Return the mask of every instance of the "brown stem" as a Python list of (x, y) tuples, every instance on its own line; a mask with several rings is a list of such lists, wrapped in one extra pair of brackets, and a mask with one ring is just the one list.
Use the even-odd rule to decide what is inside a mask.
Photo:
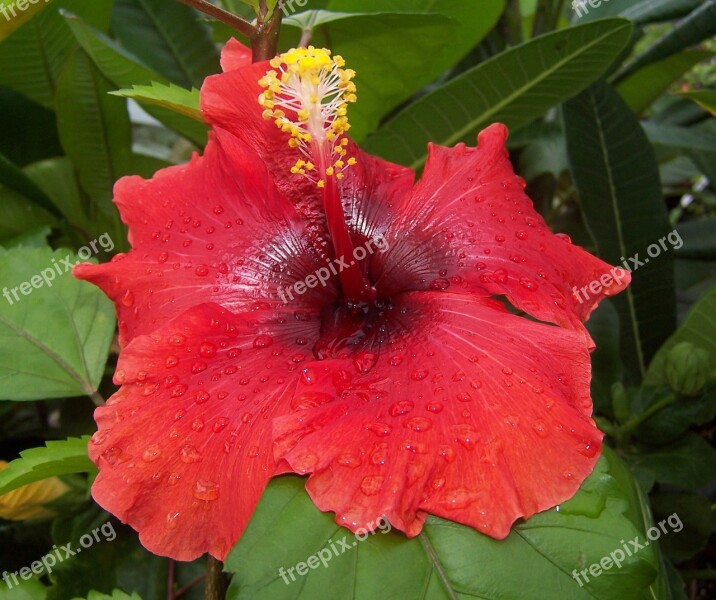
[(177, 590), (174, 596), (175, 600), (181, 597), (193, 587), (201, 581), (206, 578), (206, 573), (197, 577), (182, 587)]
[[(258, 28), (251, 39), (253, 62), (259, 62), (273, 58), (277, 53), (280, 29), (283, 12), (278, 5), (268, 21), (263, 22), (259, 20)], [(261, 5), (262, 14), (266, 14), (266, 10), (265, 1), (262, 0)]]
[(258, 31), (256, 27), (242, 18), (210, 3), (205, 0), (178, 0), (178, 1), (227, 24), (248, 38), (252, 38), (256, 35)]
[(174, 588), (175, 566), (175, 560), (169, 559), (168, 571), (167, 582), (167, 600), (175, 600)]
[(228, 587), (228, 579), (222, 570), (222, 562), (209, 555), (207, 564), (206, 583), (204, 594), (204, 600), (224, 600)]

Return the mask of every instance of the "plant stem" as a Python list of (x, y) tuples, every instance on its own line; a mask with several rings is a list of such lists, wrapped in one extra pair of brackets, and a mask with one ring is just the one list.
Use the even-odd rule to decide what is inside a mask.
[[(257, 28), (251, 38), (252, 54), (253, 62), (259, 62), (273, 58), (277, 53), (280, 29), (282, 19), (283, 15), (283, 11), (277, 6), (268, 21), (263, 21), (260, 17)], [(262, 0), (260, 11), (264, 16), (268, 11), (265, 0)]]
[(257, 34), (257, 28), (249, 22), (240, 17), (214, 5), (205, 0), (178, 0), (179, 2), (189, 6), (214, 18), (227, 24), (245, 36), (251, 39)]
[(228, 580), (222, 569), (223, 565), (222, 562), (209, 555), (207, 563), (206, 584), (204, 594), (204, 600), (224, 600), (228, 586)]
[(665, 407), (677, 401), (677, 395), (671, 394), (650, 406), (647, 410), (633, 417), (622, 426), (617, 431), (619, 437), (623, 438), (632, 432), (637, 427), (656, 413)]

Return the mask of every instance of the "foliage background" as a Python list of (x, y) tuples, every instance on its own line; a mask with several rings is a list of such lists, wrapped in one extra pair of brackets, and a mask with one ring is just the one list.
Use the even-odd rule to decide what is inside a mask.
[[(396, 533), (372, 536), (351, 554), (287, 587), (276, 571), (301, 561), (344, 532), (309, 502), (298, 477), (281, 477), (269, 487), (250, 527), (225, 564), (232, 577), (228, 598), (326, 598), (335, 596), (417, 598), (703, 598), (716, 596), (713, 516), (716, 474), (713, 419), (716, 412), (716, 111), (716, 0), (613, 0), (578, 11), (562, 0), (312, 0), (302, 7), (287, 2), (279, 47), (295, 46), (303, 34), (343, 55), (356, 71), (360, 102), (351, 110), (352, 134), (367, 150), (420, 170), (428, 143), (474, 142), (477, 131), (498, 120), (511, 127), (510, 154), (538, 209), (552, 227), (616, 265), (676, 229), (685, 243), (662, 253), (637, 271), (627, 294), (603, 303), (587, 324), (599, 347), (593, 355), (595, 412), (611, 447), (575, 499), (517, 526), (505, 542), (498, 542), (455, 524), (431, 517), (422, 536), (411, 541)], [(172, 0), (55, 0), (37, 3), (10, 20), (0, 16), (0, 283), (12, 287), (107, 232), (116, 243), (113, 253), (128, 249), (125, 228), (111, 202), (113, 181), (125, 174), (152, 175), (158, 168), (187, 160), (207, 139), (198, 104), (198, 90), (206, 76), (219, 71), (219, 49), (235, 31)], [(0, 495), (31, 482), (61, 475), (70, 490), (52, 506), (57, 517), (36, 521), (0, 520), (0, 570), (16, 571), (109, 519), (88, 497), (95, 467), (86, 459), (86, 436), (93, 432), (92, 409), (114, 391), (111, 381), (117, 350), (113, 307), (98, 290), (67, 275), (13, 306), (0, 298), (0, 459), (15, 460), (0, 476)], [(115, 523), (119, 536), (61, 564), (56, 571), (10, 590), (0, 583), (0, 599), (141, 598), (202, 598), (204, 561), (178, 564), (145, 552), (134, 532)], [(674, 511), (682, 518), (685, 530), (665, 536), (623, 566), (579, 587), (571, 577), (572, 568), (588, 566)], [(222, 0), (224, 8), (253, 19), (259, 0)], [(681, 341), (693, 344), (683, 361), (668, 352)], [(0, 0), (6, 11), (15, 2)]]

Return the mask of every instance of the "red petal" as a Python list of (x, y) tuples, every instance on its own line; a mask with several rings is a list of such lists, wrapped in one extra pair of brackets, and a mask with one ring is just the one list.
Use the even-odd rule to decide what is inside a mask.
[(221, 53), (221, 66), (224, 72), (243, 68), (250, 65), (252, 60), (252, 52), (250, 48), (244, 45), (232, 37), (225, 45)]
[(310, 363), (293, 400), (298, 412), (275, 420), (276, 454), (286, 469), (312, 474), (306, 487), (319, 509), (336, 511), (337, 522), (355, 530), (361, 527), (372, 528), (381, 515), (410, 536), (419, 534), (426, 512), (466, 524), (499, 539), (507, 535), (514, 520), (545, 510), (571, 497), (592, 470), (600, 452), (602, 435), (591, 420), (589, 355), (585, 338), (578, 332), (531, 321), (508, 313), (494, 300), (457, 294), (416, 292), (398, 297), (394, 304), (395, 321), (391, 328), (408, 332), (394, 337), (376, 356), (361, 355), (354, 359)]
[[(117, 306), (122, 342), (128, 341), (137, 335), (148, 333), (187, 309), (207, 301), (216, 302), (233, 311), (240, 312), (265, 304), (280, 305), (276, 290), (303, 278), (325, 264), (296, 210), (274, 188), (264, 166), (252, 152), (226, 131), (217, 130), (203, 157), (194, 157), (189, 164), (160, 170), (150, 181), (135, 177), (122, 178), (115, 187), (115, 200), (127, 225), (133, 250), (110, 263), (101, 265), (84, 264), (75, 268), (74, 274), (101, 287)], [(298, 298), (292, 307), (313, 306), (336, 297), (335, 280), (326, 286)]]
[[(581, 324), (604, 297), (622, 291), (630, 281), (629, 273), (621, 269), (615, 269), (558, 235), (553, 235), (524, 192), (524, 181), (514, 174), (505, 145), (508, 129), (497, 123), (480, 133), (477, 148), (468, 148), (462, 143), (451, 149), (432, 145), (423, 177), (396, 212), (396, 222), (389, 234), (391, 250), (381, 257), (382, 293), (388, 295), (409, 289), (442, 289), (468, 287), (493, 295), (504, 294), (515, 306), (536, 318), (565, 326), (581, 328)], [(582, 298), (572, 293), (610, 273), (610, 285), (603, 291)]]
[(319, 322), (314, 315), (304, 312), (298, 320), (293, 315), (263, 312), (235, 316), (215, 305), (206, 304), (193, 309), (151, 335), (137, 337), (123, 350), (114, 380), (123, 387), (95, 415), (99, 428), (90, 445), (90, 457), (101, 469), (92, 489), (93, 497), (103, 507), (139, 531), (142, 543), (152, 552), (179, 560), (193, 560), (207, 551), (222, 561), (245, 527), (266, 484), (276, 469), (271, 450), (271, 425), (273, 417), (289, 412), (290, 402), (302, 363), (311, 354), (302, 343), (315, 341)]

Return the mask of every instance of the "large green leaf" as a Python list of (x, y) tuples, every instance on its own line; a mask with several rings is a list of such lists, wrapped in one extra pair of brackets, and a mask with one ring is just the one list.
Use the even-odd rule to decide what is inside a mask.
[(716, 218), (703, 218), (697, 220), (684, 222), (677, 225), (677, 229), (684, 242), (682, 248), (676, 250), (676, 257), (680, 258), (716, 261)]
[(106, 30), (109, 25), (112, 6), (111, 2), (79, 0), (55, 0), (43, 12), (37, 15), (0, 44), (0, 84), (15, 89), (45, 107), (53, 108), (54, 91), (65, 61), (78, 45), (58, 11), (62, 9), (73, 11), (95, 27)]
[(96, 288), (73, 278), (67, 270), (68, 264), (73, 265), (79, 260), (65, 250), (14, 248), (9, 250), (0, 250), (0, 280), (4, 286), (0, 300), (0, 398), (8, 400), (30, 400), (95, 394), (102, 377), (115, 327), (114, 311), (111, 302)]
[(218, 53), (211, 40), (208, 28), (197, 19), (197, 14), (190, 8), (181, 4), (164, 0), (114, 0), (115, 7), (112, 19), (112, 28), (116, 38), (124, 47), (128, 48), (145, 64), (172, 82), (187, 88), (200, 87), (205, 77), (220, 70)]
[(97, 469), (88, 457), (87, 448), (89, 436), (81, 438), (71, 438), (60, 441), (48, 441), (45, 447), (32, 448), (21, 452), (20, 457), (10, 463), (6, 469), (0, 472), (0, 496), (25, 485), (55, 476), (93, 472)]
[[(621, 16), (629, 19), (638, 24), (642, 24), (678, 18), (687, 14), (699, 6), (704, 0), (604, 0), (593, 11), (587, 1), (588, 13), (583, 16), (583, 20), (591, 20), (614, 16)], [(576, 0), (582, 5), (585, 0)]]
[(716, 0), (705, 0), (702, 4), (686, 17), (673, 26), (656, 42), (627, 66), (621, 74), (622, 78), (635, 72), (647, 65), (665, 58), (697, 44), (716, 34)]
[(23, 234), (27, 230), (43, 225), (54, 226), (58, 225), (57, 219), (50, 213), (32, 202), (24, 196), (8, 188), (0, 187), (0, 240), (7, 240)]
[(132, 133), (125, 100), (108, 95), (114, 86), (100, 73), (87, 55), (78, 49), (69, 60), (59, 80), (56, 101), (56, 109), (61, 142), (79, 175), (81, 185), (104, 220), (111, 224), (110, 233), (118, 239), (122, 238), (124, 229), (119, 220), (116, 209), (111, 202), (114, 183), (120, 177), (131, 172), (132, 163), (131, 155)]
[(0, 153), (0, 185), (7, 187), (24, 196), (36, 204), (55, 216), (61, 218), (61, 214), (53, 204), (47, 195), (21, 170), (4, 156)]
[(709, 132), (699, 130), (686, 127), (681, 127), (661, 124), (651, 121), (644, 121), (642, 125), (651, 143), (655, 145), (670, 148), (675, 148), (686, 151), (692, 150), (706, 152), (716, 152), (716, 135)]
[(716, 361), (716, 286), (714, 286), (693, 306), (687, 317), (677, 330), (660, 349), (651, 362), (646, 375), (644, 383), (653, 386), (665, 384), (666, 380), (664, 369), (664, 363), (667, 355), (673, 346), (681, 342), (690, 342), (696, 346), (705, 349)]
[(33, 17), (36, 14), (45, 8), (50, 0), (46, 0), (42, 2), (35, 0), (31, 3), (28, 1), (18, 7), (17, 0), (0, 0), (0, 12), (5, 19), (0, 19), (0, 41), (4, 40), (7, 36)]
[(702, 90), (694, 90), (684, 93), (683, 95), (689, 98), (711, 113), (711, 114), (716, 116), (716, 90), (704, 89)]
[[(303, 490), (304, 480), (296, 477), (282, 477), (270, 483), (247, 529), (226, 561), (226, 569), (234, 573), (227, 599), (286, 600), (309, 598), (346, 597), (358, 600), (378, 598), (419, 598), (429, 600), (481, 598), (518, 598), (522, 600), (618, 598), (624, 600), (651, 598), (649, 587), (657, 576), (658, 557), (652, 545), (626, 560), (620, 569), (612, 569), (580, 586), (571, 573), (588, 567), (621, 546), (621, 540), (643, 534), (644, 515), (639, 514), (639, 501), (634, 485), (613, 453), (608, 450), (576, 496), (556, 509), (546, 511), (515, 527), (506, 540), (496, 540), (453, 522), (429, 516), (421, 535), (409, 540), (400, 532), (387, 532), (387, 524), (361, 542), (335, 523), (332, 515), (319, 512)], [(310, 559), (312, 566), (304, 577), (296, 573), (295, 565)], [(320, 563), (321, 551), (327, 566)]]
[(642, 113), (647, 108), (665, 92), (675, 82), (679, 79), (696, 64), (714, 56), (714, 53), (703, 50), (687, 50), (681, 53), (676, 54), (658, 62), (648, 65), (633, 74), (618, 85), (617, 89), (632, 110), (638, 114)]
[(578, 93), (602, 74), (629, 41), (632, 24), (622, 19), (608, 19), (571, 28), (542, 36), (497, 56), (459, 76), (415, 102), (386, 123), (372, 136), (368, 138), (365, 145), (368, 150), (396, 162), (419, 168), (427, 158), (427, 142), (449, 145), (462, 141), (473, 143), (477, 131), (498, 120), (515, 130), (542, 115), (546, 110)]
[[(108, 38), (75, 15), (66, 14), (67, 23), (83, 49), (92, 59), (100, 71), (118, 88), (131, 88), (135, 85), (148, 85), (153, 82), (169, 85), (169, 81), (142, 64), (140, 60), (125, 50), (114, 41)], [(193, 119), (163, 107), (145, 103), (144, 109), (166, 126), (187, 138), (198, 146), (203, 147), (207, 139), (207, 127)]]
[(356, 71), (355, 83), (358, 89), (358, 102), (350, 107), (351, 135), (358, 141), (375, 128), (381, 116), (434, 78), (425, 65), (432, 55), (441, 58), (446, 39), (450, 39), (456, 29), (455, 21), (442, 15), (379, 13), (372, 14), (338, 13), (320, 10), (305, 12), (285, 20), (285, 24), (300, 28), (282, 38), (282, 43), (292, 46), (298, 45), (300, 29), (313, 29), (312, 44), (330, 48), (345, 58), (348, 67)]
[[(563, 112), (571, 170), (579, 195), (583, 215), (603, 259), (612, 264), (619, 265), (633, 257), (639, 262), (627, 262), (633, 272), (631, 285), (614, 300), (621, 320), (621, 351), (625, 362), (635, 379), (643, 378), (648, 362), (676, 325), (676, 304), (674, 286), (673, 255), (665, 237), (669, 232), (669, 224), (661, 193), (658, 170), (652, 149), (637, 119), (613, 88), (602, 82), (592, 86), (564, 105)], [(656, 256), (647, 255), (653, 248), (656, 243)], [(662, 239), (666, 249), (658, 244)]]

